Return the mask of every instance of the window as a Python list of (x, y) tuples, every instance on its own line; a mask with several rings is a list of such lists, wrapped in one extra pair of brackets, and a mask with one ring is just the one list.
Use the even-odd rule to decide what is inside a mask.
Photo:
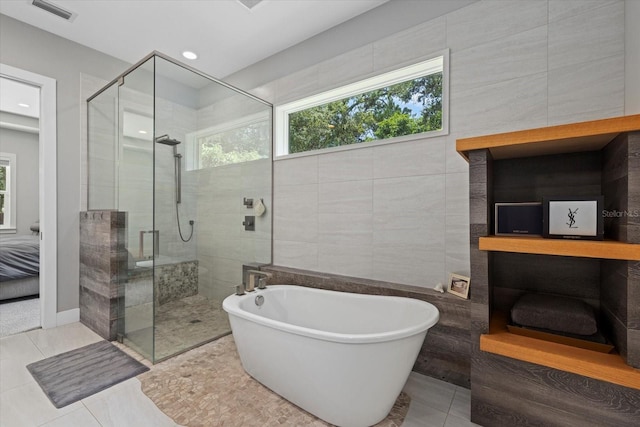
[(291, 103), (276, 107), (276, 157), (310, 151), (366, 143), (402, 141), (415, 138), (416, 133), (422, 137), (446, 134), (448, 130), (447, 117), (448, 87), (448, 51), (441, 56)]
[(15, 204), (16, 172), (16, 155), (11, 153), (0, 153), (0, 230), (6, 231), (15, 231), (16, 203)]
[(269, 112), (247, 116), (237, 120), (196, 132), (187, 135), (187, 170), (208, 168), (252, 161), (269, 157), (271, 134), (271, 118)]

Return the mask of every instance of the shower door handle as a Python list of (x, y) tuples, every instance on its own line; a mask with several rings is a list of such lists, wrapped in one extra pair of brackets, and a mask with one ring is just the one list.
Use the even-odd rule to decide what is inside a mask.
[(152, 234), (153, 242), (153, 255), (149, 258), (153, 258), (155, 255), (159, 255), (159, 230), (151, 230), (147, 231), (143, 230), (139, 232), (139, 259), (146, 259), (144, 248), (144, 234)]

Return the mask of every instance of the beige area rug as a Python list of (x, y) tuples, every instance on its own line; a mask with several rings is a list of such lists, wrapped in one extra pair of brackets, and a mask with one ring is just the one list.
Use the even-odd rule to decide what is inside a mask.
[[(142, 382), (142, 390), (160, 409), (177, 423), (187, 427), (206, 426), (244, 427), (285, 426), (328, 426), (331, 425), (306, 412), (274, 393), (246, 374), (242, 367), (232, 334), (153, 366), (152, 370), (137, 377)], [(401, 425), (409, 409), (410, 397), (403, 392), (398, 398), (388, 417), (375, 427), (396, 427)]]

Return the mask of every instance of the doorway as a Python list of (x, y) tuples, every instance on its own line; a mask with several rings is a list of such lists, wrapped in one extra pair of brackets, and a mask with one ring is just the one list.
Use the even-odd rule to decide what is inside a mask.
[(40, 324), (43, 329), (57, 326), (57, 208), (56, 203), (57, 197), (56, 170), (57, 166), (56, 113), (56, 80), (54, 79), (4, 64), (0, 64), (0, 77), (4, 77), (13, 81), (39, 88), (38, 153), (38, 217), (39, 223), (36, 236), (39, 240), (39, 288)]

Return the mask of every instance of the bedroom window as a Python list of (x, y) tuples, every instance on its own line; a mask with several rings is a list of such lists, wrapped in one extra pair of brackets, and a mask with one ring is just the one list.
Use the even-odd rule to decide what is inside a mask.
[(11, 153), (0, 153), (0, 231), (5, 232), (15, 232), (16, 202), (15, 204), (16, 172), (16, 155)]
[(346, 146), (352, 148), (379, 143), (399, 142), (417, 138), (418, 133), (420, 138), (443, 135), (448, 133), (447, 105), (448, 101), (448, 50), (441, 55), (422, 62), (277, 107), (275, 111), (276, 141), (276, 157)]

